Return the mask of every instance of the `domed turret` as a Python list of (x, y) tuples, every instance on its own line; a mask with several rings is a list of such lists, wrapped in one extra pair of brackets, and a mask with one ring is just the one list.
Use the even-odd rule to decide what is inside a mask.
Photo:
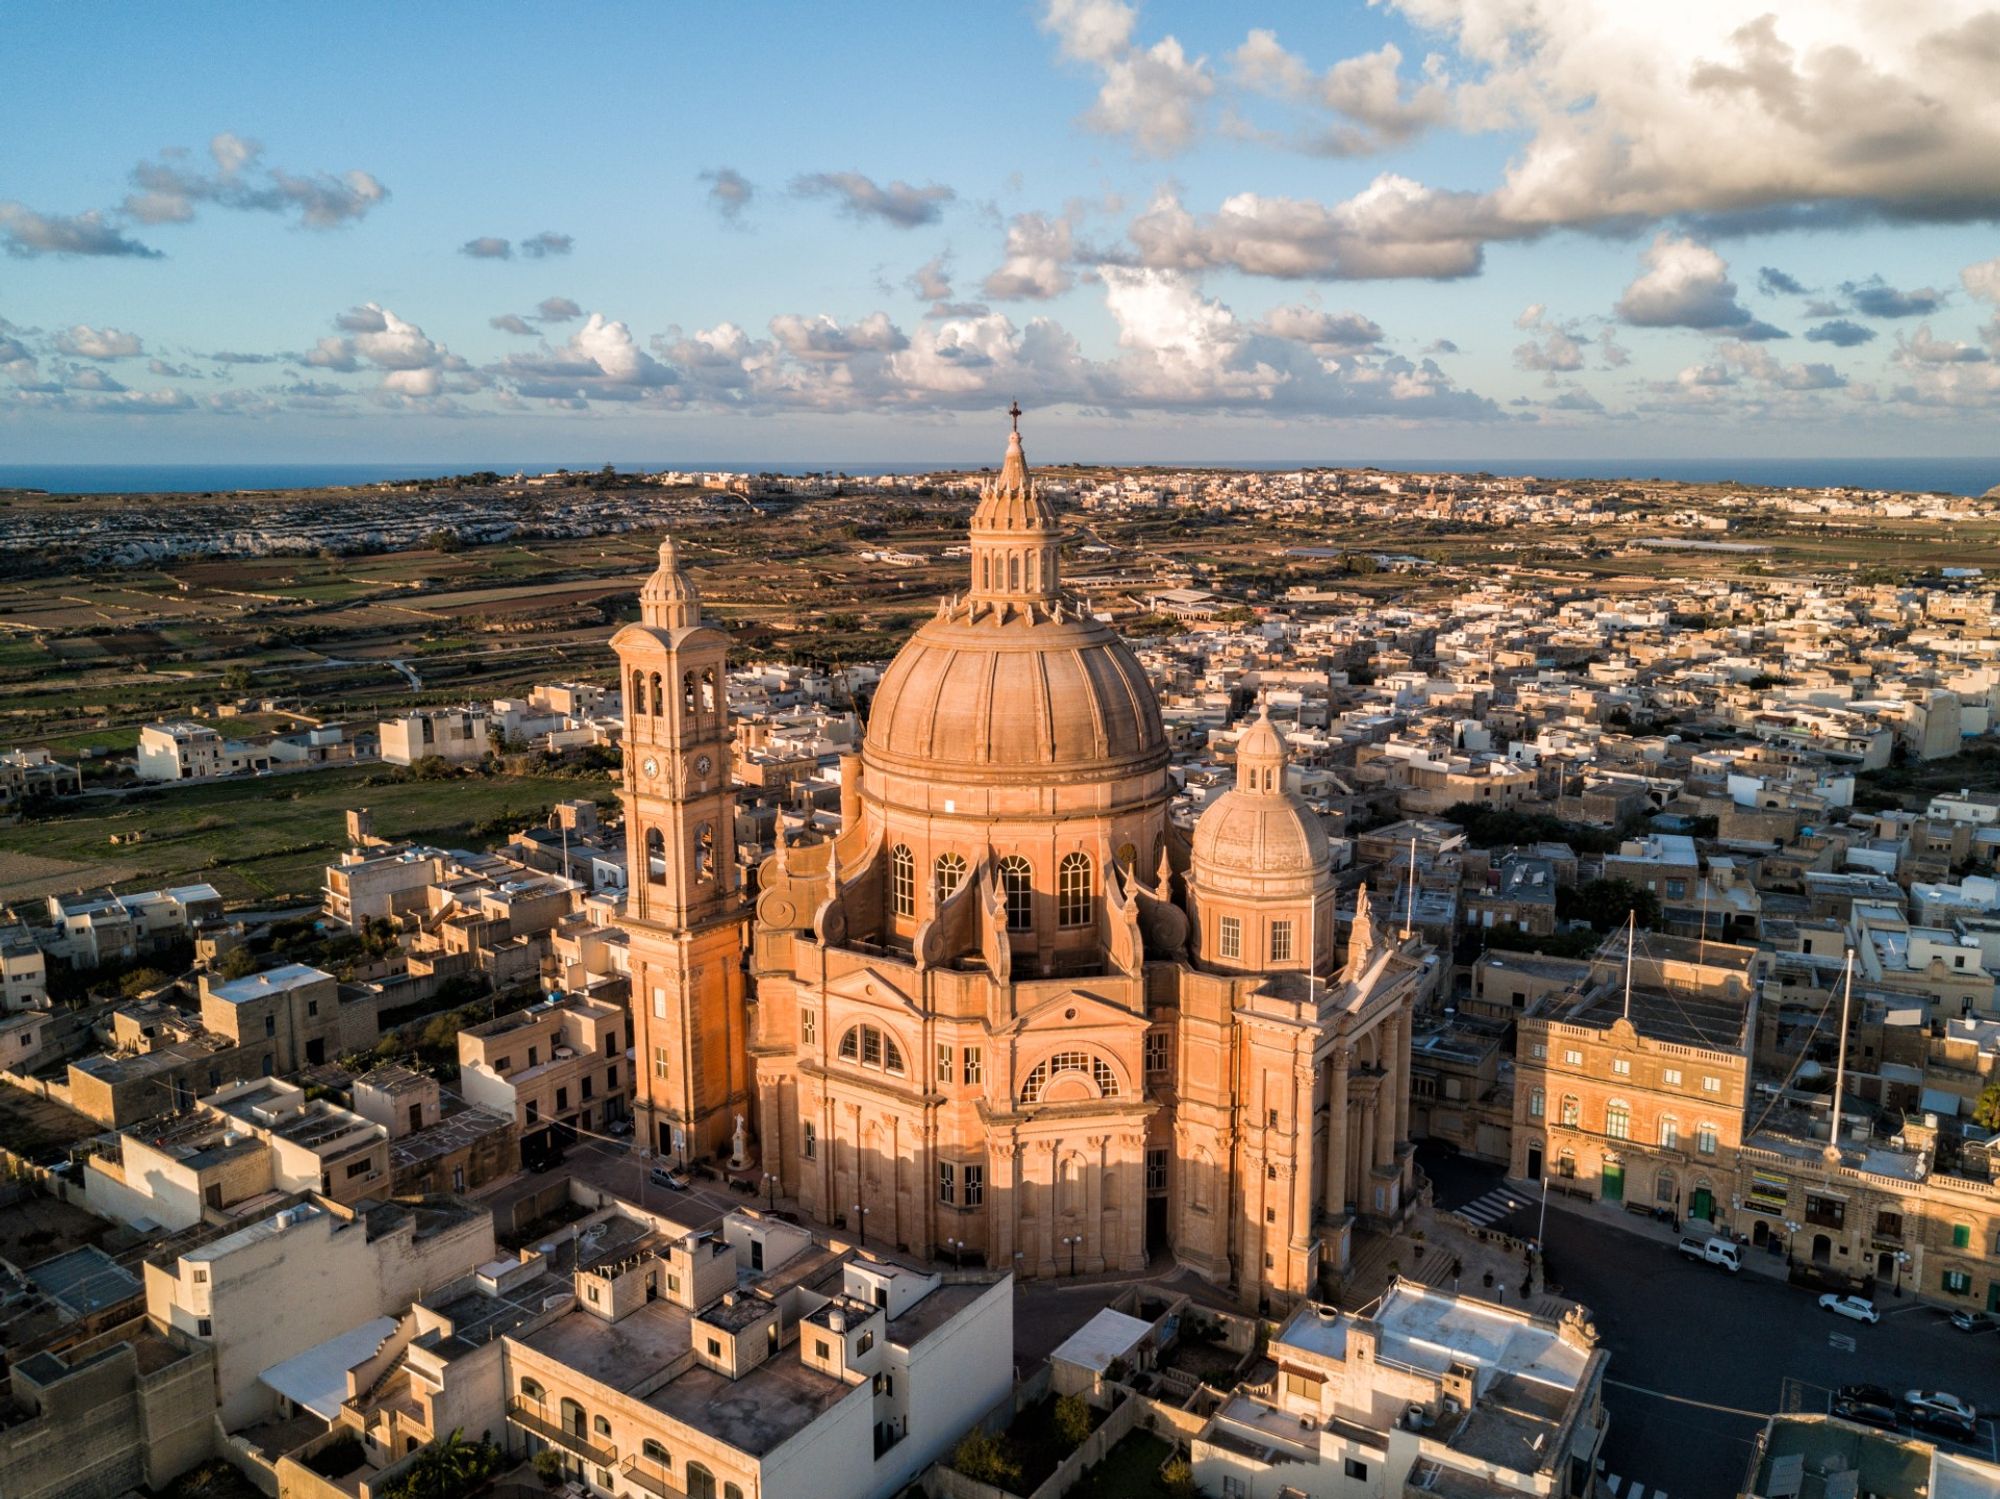
[(1329, 920), (1333, 886), (1329, 842), (1318, 814), (1286, 785), (1287, 752), (1281, 734), (1262, 712), (1237, 740), (1235, 787), (1203, 810), (1193, 834), (1189, 882), (1197, 907), (1197, 926), (1203, 958), (1219, 965), (1256, 969), (1305, 967), (1314, 960), (1309, 935)]

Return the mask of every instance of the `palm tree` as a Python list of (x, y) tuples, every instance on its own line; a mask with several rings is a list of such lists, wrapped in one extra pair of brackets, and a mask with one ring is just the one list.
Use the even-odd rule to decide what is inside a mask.
[(490, 1442), (466, 1442), (462, 1428), (453, 1430), (446, 1438), (432, 1443), (412, 1462), (394, 1493), (396, 1499), (460, 1499), (496, 1473), (500, 1465), (500, 1454)]

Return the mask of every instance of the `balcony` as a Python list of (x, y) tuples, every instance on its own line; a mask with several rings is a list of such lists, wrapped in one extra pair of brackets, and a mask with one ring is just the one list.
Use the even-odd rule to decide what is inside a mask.
[(602, 1468), (611, 1468), (618, 1460), (615, 1446), (597, 1446), (586, 1436), (547, 1418), (544, 1405), (516, 1396), (508, 1402), (507, 1415), (509, 1421), (530, 1433), (556, 1445)]
[(687, 1499), (685, 1490), (675, 1485), (658, 1462), (640, 1457), (631, 1457), (626, 1460), (622, 1470), (624, 1478), (634, 1486), (661, 1499)]

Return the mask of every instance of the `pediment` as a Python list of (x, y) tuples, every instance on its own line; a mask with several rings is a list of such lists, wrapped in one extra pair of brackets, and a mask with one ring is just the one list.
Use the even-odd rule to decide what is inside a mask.
[(829, 997), (874, 1006), (892, 1005), (914, 1013), (917, 1007), (903, 986), (882, 969), (869, 965), (828, 981), (824, 989)]
[(1029, 1009), (1017, 1013), (1017, 1027), (1022, 1030), (1053, 1029), (1099, 1025), (1117, 1025), (1142, 1028), (1148, 1024), (1145, 1016), (1105, 996), (1083, 988), (1062, 991)]

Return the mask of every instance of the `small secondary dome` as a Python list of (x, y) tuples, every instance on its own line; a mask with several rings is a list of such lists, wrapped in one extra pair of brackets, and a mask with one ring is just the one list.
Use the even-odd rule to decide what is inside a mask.
[(1225, 895), (1249, 899), (1292, 898), (1313, 893), (1331, 877), (1329, 842), (1319, 815), (1285, 784), (1286, 748), (1278, 731), (1262, 713), (1240, 736), (1236, 751), (1236, 785), (1202, 812), (1193, 834), (1191, 873), (1203, 896)]

